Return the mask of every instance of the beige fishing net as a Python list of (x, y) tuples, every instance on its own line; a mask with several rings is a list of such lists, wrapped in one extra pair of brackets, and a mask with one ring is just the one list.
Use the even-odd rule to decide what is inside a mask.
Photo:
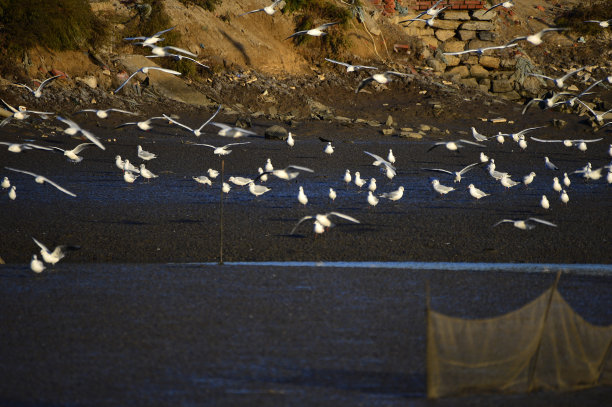
[(434, 398), (484, 392), (526, 392), (538, 389), (557, 390), (572, 390), (600, 385), (612, 385), (612, 356), (610, 350), (612, 339), (612, 326), (600, 327), (590, 324), (577, 314), (556, 289), (556, 284), (532, 302), (517, 310), (499, 317), (474, 320), (450, 317), (430, 310), (428, 314), (427, 365), (427, 385), (428, 397)]

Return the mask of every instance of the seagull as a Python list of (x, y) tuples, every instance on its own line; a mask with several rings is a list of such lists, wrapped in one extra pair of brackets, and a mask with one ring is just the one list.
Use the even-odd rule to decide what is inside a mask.
[(524, 150), (525, 149), (527, 148), (527, 143), (524, 135), (520, 135), (519, 138), (518, 144), (520, 148)]
[(531, 139), (538, 142), (549, 143), (563, 143), (564, 146), (569, 147), (575, 146), (582, 151), (586, 151), (587, 147), (587, 143), (596, 142), (603, 140), (603, 138), (593, 139), (579, 139), (571, 140), (567, 139), (563, 140), (558, 139), (556, 140), (548, 140), (531, 137)]
[(453, 151), (459, 150), (457, 149), (465, 146), (462, 145), (463, 143), (477, 146), (483, 148), (485, 148), (485, 146), (468, 140), (460, 139), (459, 140), (446, 142), (437, 142), (431, 147), (426, 151), (428, 152), (439, 146), (445, 146), (448, 150)]
[(158, 70), (167, 73), (175, 75), (181, 75), (181, 73), (177, 71), (160, 67), (152, 66), (148, 67), (143, 67), (139, 69), (130, 75), (113, 93), (115, 94), (119, 92), (127, 83), (130, 79), (131, 79), (137, 74), (143, 72), (146, 76), (150, 70)]
[(431, 181), (434, 191), (441, 195), (445, 195), (450, 192), (454, 190), (455, 190), (455, 188), (442, 185), (436, 178)]
[(333, 188), (329, 188), (329, 195), (328, 193), (329, 198), (333, 201), (336, 199), (337, 195), (334, 189)]
[(569, 197), (566, 191), (564, 190), (563, 189), (560, 195), (560, 198), (563, 203), (566, 204), (569, 202)]
[(197, 55), (187, 50), (180, 48), (172, 46), (166, 46), (162, 47), (152, 44), (145, 44), (141, 42), (137, 42), (136, 45), (141, 45), (152, 48), (151, 49), (152, 54), (153, 52), (153, 56), (148, 56), (151, 57), (178, 56), (177, 54), (171, 53), (168, 51), (173, 51), (193, 57), (197, 57)]
[(527, 75), (533, 76), (550, 80), (551, 81), (559, 88), (563, 88), (565, 83), (565, 80), (569, 78), (571, 76), (585, 69), (587, 67), (583, 67), (572, 71), (558, 78), (553, 78), (545, 75), (533, 73), (528, 73)]
[(434, 27), (434, 23), (436, 18), (440, 12), (449, 7), (447, 5), (446, 7), (439, 9), (437, 9), (435, 14), (430, 17), (429, 19), (415, 18), (409, 19), (402, 21), (399, 22), (399, 24), (410, 21), (409, 26), (412, 22), (416, 21), (419, 21), (424, 22), (427, 26), (432, 27)]
[(157, 155), (148, 151), (142, 149), (141, 145), (138, 145), (137, 148), (137, 156), (143, 160), (148, 161), (157, 158)]
[(299, 186), (298, 198), (298, 202), (302, 204), (302, 205), (306, 205), (308, 203), (308, 199), (306, 195), (302, 186)]
[(355, 172), (354, 179), (354, 184), (360, 188), (367, 182), (360, 177), (360, 172)]
[(612, 22), (612, 19), (608, 19), (610, 20), (602, 20), (604, 21), (596, 20), (587, 20), (583, 22), (590, 23), (597, 23), (600, 27), (605, 28), (609, 27)]
[(481, 163), (485, 163), (489, 161), (489, 157), (483, 152), (481, 152), (479, 158)]
[[(286, 180), (291, 180), (295, 178), (299, 175), (299, 171), (313, 172), (315, 172), (312, 169), (304, 167), (294, 165), (290, 165), (282, 169), (275, 169), (270, 172), (265, 172), (259, 175), (256, 179), (261, 178), (265, 174), (271, 174), (281, 179)], [(298, 171), (289, 171), (289, 169), (294, 169)]]
[(535, 127), (527, 128), (515, 133), (512, 133), (508, 134), (515, 142), (519, 142), (520, 141), (520, 137), (525, 135), (528, 132), (538, 129), (543, 128), (548, 126), (537, 126), (539, 127)]
[(129, 170), (128, 167), (132, 164), (130, 164), (129, 160), (126, 159), (124, 163), (123, 177), (125, 182), (130, 183), (134, 183), (137, 178), (140, 176), (136, 174), (136, 173)]
[(171, 28), (160, 31), (156, 33), (149, 37), (140, 36), (138, 37), (130, 37), (124, 38), (124, 40), (129, 41), (141, 41), (140, 44), (154, 44), (160, 41), (163, 41), (163, 38), (160, 38), (161, 35), (174, 29), (176, 27), (171, 27)]
[(253, 10), (239, 15), (237, 16), (240, 17), (249, 14), (258, 12), (263, 11), (268, 15), (273, 15), (277, 10), (278, 5), (284, 0), (275, 0), (272, 4), (260, 9)]
[(356, 89), (355, 93), (357, 93), (363, 88), (370, 83), (374, 81), (381, 84), (385, 84), (391, 82), (393, 79), (393, 77), (407, 77), (412, 75), (404, 73), (393, 71), (386, 71), (386, 72), (373, 75), (361, 81)]
[[(433, 16), (437, 15), (441, 10), (438, 10), (437, 7), (443, 0), (438, 0), (435, 4), (425, 11), (422, 12), (415, 17), (415, 18), (419, 18), (424, 15), (428, 15)], [(401, 22), (399, 23), (402, 23), (410, 20), (406, 20)], [(409, 26), (412, 22), (412, 21), (408, 24)]]
[(16, 143), (4, 142), (0, 142), (0, 145), (7, 145), (8, 147), (7, 151), (14, 153), (20, 153), (26, 150), (35, 149), (45, 150), (52, 151), (53, 149), (54, 148), (39, 146), (34, 144), (28, 143)]
[(561, 192), (562, 188), (560, 183), (558, 177), (554, 177), (553, 180), (553, 190), (557, 192)]
[(212, 186), (212, 182), (207, 176), (203, 175), (195, 177), (192, 177), (193, 181), (194, 179), (197, 183), (205, 185), (206, 184), (210, 186)]
[(487, 193), (486, 193), (481, 190), (477, 188), (472, 184), (471, 183), (468, 187), (470, 194), (470, 195), (478, 200), (482, 198), (491, 195)]
[(10, 105), (6, 102), (4, 100), (0, 99), (4, 105), (8, 108), (8, 110), (13, 113), (0, 122), (0, 127), (5, 126), (10, 120), (14, 119), (19, 120), (23, 120), (30, 116), (28, 113), (38, 114), (44, 118), (47, 118), (47, 115), (51, 115), (55, 112), (45, 112), (29, 110), (22, 106), (17, 109)]
[(368, 189), (371, 193), (372, 192), (376, 191), (377, 187), (376, 183), (376, 179), (375, 178), (371, 178), (368, 187)]
[(564, 173), (563, 184), (567, 187), (569, 187), (571, 184), (571, 180), (569, 178), (567, 173)]
[(61, 245), (56, 247), (51, 251), (43, 244), (39, 241), (33, 237), (33, 241), (41, 248), (40, 252), (42, 257), (45, 262), (54, 265), (62, 259), (64, 258), (68, 250), (77, 250), (80, 248), (76, 246)]
[(17, 169), (9, 167), (5, 167), (5, 169), (12, 171), (26, 174), (34, 177), (35, 182), (39, 184), (43, 184), (46, 182), (53, 186), (59, 190), (73, 197), (77, 195), (60, 186), (56, 183), (45, 177), (41, 175), (36, 174), (32, 172)]
[(78, 163), (82, 161), (83, 157), (77, 155), (86, 148), (92, 145), (96, 145), (93, 143), (83, 143), (78, 145), (74, 148), (70, 150), (65, 150), (59, 147), (54, 147), (56, 146), (50, 147), (55, 150), (62, 151), (64, 156), (66, 156), (70, 161), (74, 163)]
[(79, 125), (72, 121), (64, 118), (60, 116), (56, 116), (57, 120), (62, 122), (69, 126), (67, 129), (63, 130), (63, 132), (69, 135), (75, 135), (79, 132), (94, 144), (100, 148), (100, 149), (104, 150), (106, 149), (95, 135), (88, 131), (80, 127)]
[(347, 63), (341, 62), (327, 58), (325, 58), (325, 60), (332, 63), (341, 65), (346, 67), (346, 72), (355, 72), (361, 69), (372, 69), (377, 70), (378, 68), (370, 66), (354, 65), (349, 64)]
[(122, 160), (120, 155), (115, 156), (115, 163), (117, 167), (118, 168), (123, 171), (127, 170), (127, 171), (139, 173), (139, 170), (134, 166), (127, 159), (124, 161)]
[(257, 197), (258, 196), (262, 195), (267, 192), (271, 190), (271, 189), (262, 185), (257, 185), (253, 182), (249, 183), (249, 192)]
[(338, 212), (327, 212), (329, 213), (320, 214), (305, 216), (299, 220), (290, 233), (292, 235), (300, 225), (305, 221), (310, 219), (314, 219), (323, 227), (330, 228), (335, 225), (331, 222), (330, 216), (335, 216), (349, 221), (358, 224), (362, 222), (348, 215), (343, 214)]
[(495, 169), (496, 167), (495, 163), (493, 159), (491, 159), (489, 164), (488, 167), (488, 171), (491, 177), (495, 179), (496, 180), (500, 180), (504, 177), (508, 177), (511, 175), (510, 174), (506, 172), (502, 172), (498, 171)]
[(545, 167), (551, 170), (557, 170), (559, 169), (555, 164), (551, 162), (547, 156), (544, 157), (545, 161)]
[(519, 41), (525, 40), (534, 45), (539, 45), (543, 42), (542, 37), (545, 34), (549, 32), (560, 31), (564, 31), (568, 28), (547, 28), (538, 32), (538, 33), (526, 36), (517, 37), (512, 40), (505, 45), (509, 45)]
[(234, 183), (235, 185), (242, 186), (252, 183), (254, 180), (249, 178), (243, 177), (236, 177), (232, 176), (230, 177), (229, 177), (228, 181)]
[(506, 188), (511, 188), (519, 184), (519, 182), (512, 180), (510, 176), (508, 175), (506, 175), (501, 177), (500, 181), (503, 187), (504, 186)]
[(490, 11), (498, 7), (502, 7), (507, 9), (512, 7), (516, 4), (514, 4), (514, 0), (508, 0), (510, 1), (506, 1), (496, 4), (485, 11), (485, 13), (483, 13), (483, 16)]
[(512, 223), (514, 227), (523, 230), (530, 230), (536, 227), (535, 223), (538, 223), (553, 227), (557, 227), (557, 225), (547, 221), (532, 217), (524, 220), (519, 220), (503, 219), (492, 226), (495, 227), (503, 223)]
[(40, 259), (39, 261), (36, 254), (34, 254), (31, 260), (30, 265), (31, 270), (36, 273), (40, 273), (46, 269), (45, 265), (44, 264)]
[(304, 30), (296, 32), (289, 36), (284, 40), (294, 37), (302, 35), (308, 35), (317, 37), (322, 36), (327, 34), (327, 33), (323, 31), (334, 25), (339, 24), (338, 22), (332, 22), (330, 23), (326, 23), (312, 29)]
[(15, 200), (17, 196), (16, 193), (16, 186), (12, 186), (9, 191), (8, 195), (11, 200)]
[(210, 167), (207, 171), (209, 177), (214, 179), (218, 177), (219, 173), (220, 172), (211, 168)]
[(328, 142), (324, 150), (325, 153), (329, 155), (333, 154), (334, 150), (334, 148), (331, 143), (332, 142)]
[(349, 185), (352, 179), (350, 172), (351, 171), (347, 169), (343, 178), (344, 181), (347, 185), (348, 187), (348, 183)]
[(389, 149), (389, 153), (388, 154), (387, 159), (389, 163), (394, 164), (396, 160), (396, 159), (392, 151), (392, 149)]
[(33, 94), (35, 98), (39, 98), (41, 97), (43, 88), (49, 83), (54, 80), (58, 78), (63, 75), (56, 75), (54, 76), (49, 78), (41, 82), (37, 89), (35, 90), (24, 84), (14, 84), (12, 85), (25, 88), (28, 90)]
[(484, 142), (488, 140), (490, 138), (478, 132), (475, 128), (476, 127), (471, 127), (472, 134), (475, 140), (479, 142)]
[(455, 176), (454, 181), (455, 182), (461, 182), (462, 176), (464, 174), (469, 171), (476, 166), (481, 165), (483, 164), (479, 162), (475, 163), (473, 163), (466, 166), (462, 169), (459, 171), (454, 171), (456, 172), (445, 170), (446, 169), (430, 168), (422, 168), (422, 170), (440, 172), (449, 174)]
[(166, 117), (153, 117), (151, 118), (143, 121), (135, 122), (131, 122), (123, 123), (115, 128), (119, 128), (130, 125), (136, 125), (139, 129), (143, 131), (147, 131), (153, 128), (154, 127), (150, 125), (153, 120), (165, 119), (169, 119)]
[(293, 147), (295, 143), (294, 139), (291, 132), (289, 132), (287, 137), (286, 142), (289, 147)]
[(214, 122), (210, 123), (222, 129), (217, 132), (218, 136), (237, 138), (248, 135), (258, 135), (255, 132), (238, 127), (233, 127), (222, 123)]
[(470, 53), (475, 53), (478, 55), (483, 55), (485, 51), (490, 50), (500, 49), (504, 49), (514, 47), (518, 45), (519, 44), (508, 44), (510, 45), (495, 46), (476, 48), (478, 49), (471, 49), (455, 52), (444, 52), (443, 55), (460, 55)]
[(542, 197), (540, 203), (541, 207), (544, 209), (549, 209), (550, 205), (548, 198), (547, 199), (546, 195), (542, 195)]
[[(377, 160), (372, 163), (375, 166), (384, 166), (384, 171), (386, 172), (386, 176), (390, 179), (392, 179), (396, 174), (396, 168), (390, 163), (392, 162), (387, 161), (383, 158), (375, 154), (371, 153), (367, 151), (364, 151), (364, 153), (369, 155)], [(382, 167), (381, 170), (383, 170)]]
[(264, 167), (265, 171), (270, 172), (272, 172), (274, 168), (271, 162), (271, 160), (272, 159), (268, 158)]
[(523, 177), (523, 184), (526, 186), (532, 183), (536, 175), (536, 173), (532, 171), (527, 175)]
[(380, 197), (388, 199), (392, 201), (397, 201), (402, 198), (404, 191), (404, 187), (400, 186), (397, 190), (381, 194)]
[(258, 167), (258, 174), (262, 174), (261, 175), (259, 178), (261, 182), (266, 182), (268, 179), (268, 174), (264, 174), (264, 169), (262, 167)]
[[(169, 57), (176, 61), (181, 61), (184, 59), (189, 60), (204, 68), (209, 69), (210, 69), (210, 67), (206, 65), (203, 64), (197, 60), (188, 56), (178, 54), (170, 53), (166, 51), (163, 51), (163, 55), (148, 55), (147, 58), (152, 58)], [(167, 48), (169, 47), (164, 47)]]
[(103, 109), (105, 110), (97, 109), (84, 109), (77, 112), (75, 113), (77, 114), (82, 113), (91, 112), (95, 113), (97, 117), (103, 119), (108, 118), (109, 114), (109, 112), (116, 112), (131, 115), (136, 115), (136, 113), (120, 109), (110, 108), (108, 109)]
[(591, 108), (586, 104), (580, 100), (577, 101), (580, 103), (590, 111), (598, 125), (602, 125), (604, 121), (605, 116), (609, 113), (612, 112), (612, 108), (604, 112), (597, 113)]
[(231, 154), (232, 150), (227, 150), (227, 146), (228, 147), (236, 145), (248, 144), (251, 142), (241, 142), (239, 143), (230, 143), (223, 146), (217, 147), (212, 145), (206, 144), (194, 143), (193, 145), (205, 146), (213, 149), (213, 153), (219, 156)]
[(11, 186), (9, 178), (5, 176), (3, 179), (1, 184), (0, 185), (3, 189), (7, 189)]
[(375, 195), (374, 197), (373, 192), (371, 189), (368, 193), (367, 201), (369, 205), (373, 207), (377, 205), (379, 201), (379, 200)]
[(228, 193), (230, 192), (231, 188), (230, 184), (223, 182), (222, 187), (222, 192), (227, 194)]
[(140, 173), (142, 177), (147, 179), (156, 178), (159, 176), (157, 175), (156, 175), (149, 170), (145, 168), (145, 164), (144, 163), (140, 165)]

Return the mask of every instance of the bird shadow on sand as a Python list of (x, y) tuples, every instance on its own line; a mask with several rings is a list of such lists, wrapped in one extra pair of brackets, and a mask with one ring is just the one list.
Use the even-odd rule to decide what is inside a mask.
[(219, 31), (236, 49), (242, 53), (245, 60), (245, 64), (247, 65), (251, 65), (251, 61), (243, 45), (239, 42), (235, 40), (228, 34), (223, 30), (219, 30)]

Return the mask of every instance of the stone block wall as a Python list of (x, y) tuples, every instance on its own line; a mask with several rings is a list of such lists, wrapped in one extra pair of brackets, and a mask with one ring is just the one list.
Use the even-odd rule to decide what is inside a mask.
[[(484, 0), (445, 0), (438, 5), (438, 7), (443, 7), (448, 6), (447, 10), (475, 10), (484, 8), (486, 1)], [(397, 2), (402, 8), (406, 8), (414, 10), (426, 10), (436, 4), (438, 0), (398, 0)], [(371, 3), (386, 15), (393, 15), (396, 11), (396, 0), (370, 0)]]

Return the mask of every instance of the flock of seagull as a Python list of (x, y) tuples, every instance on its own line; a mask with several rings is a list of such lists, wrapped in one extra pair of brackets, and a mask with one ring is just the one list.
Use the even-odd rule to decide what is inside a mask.
[[(510, 173), (497, 170), (494, 158), (490, 158), (486, 153), (489, 143), (505, 143), (507, 139), (517, 144), (520, 150), (526, 150), (528, 143), (526, 134), (547, 126), (535, 126), (516, 132), (484, 135), (471, 127), (473, 140), (461, 139), (433, 143), (427, 152), (443, 147), (454, 154), (479, 148), (479, 158), (459, 169), (421, 168), (422, 171), (433, 172), (450, 176), (454, 186), (445, 185), (437, 178), (431, 178), (431, 190), (441, 197), (457, 192), (457, 185), (476, 168), (486, 169), (490, 177), (506, 189), (531, 184), (536, 176), (535, 170), (516, 181)], [(27, 143), (15, 143), (0, 141), (12, 153), (34, 150), (60, 152), (71, 162), (76, 164), (83, 161), (81, 154), (87, 148), (96, 147), (102, 150), (106, 149), (98, 137), (74, 121), (50, 112), (32, 111), (23, 106), (16, 108), (0, 99), (11, 114), (0, 123), (0, 127), (36, 115), (45, 120), (54, 115), (55, 119), (67, 126), (62, 132), (70, 136), (79, 136), (86, 141), (70, 149)], [(231, 176), (220, 182), (222, 192), (227, 195), (233, 187), (246, 187), (255, 198), (272, 190), (263, 184), (272, 176), (285, 181), (295, 180), (301, 173), (314, 173), (312, 169), (299, 165), (288, 165), (283, 168), (275, 168), (269, 158), (253, 177)], [(219, 106), (212, 116), (197, 127), (180, 122), (174, 116), (165, 114), (140, 121), (126, 122), (116, 127), (136, 126), (139, 131), (151, 131), (154, 121), (163, 121), (198, 137), (204, 135), (209, 124), (218, 128), (217, 136), (233, 139), (257, 136), (253, 131), (213, 121), (223, 106)], [(610, 124), (604, 122), (607, 112), (596, 112), (580, 98), (596, 93), (596, 87), (612, 82), (612, 75), (594, 82), (580, 94), (561, 92), (532, 101), (545, 109), (562, 105), (584, 110), (593, 115), (593, 121), (600, 129)], [(359, 171), (346, 170), (343, 176), (338, 177), (348, 188), (354, 186), (360, 192), (364, 186), (368, 192), (366, 202), (370, 208), (377, 206), (382, 198), (396, 203), (403, 198), (406, 189), (402, 185), (380, 194), (376, 178), (364, 179)], [(551, 178), (551, 192), (558, 194), (561, 202), (565, 204), (569, 202), (570, 175), (579, 176), (588, 181), (597, 181), (605, 176), (607, 183), (612, 185), (612, 164), (595, 167), (589, 162), (583, 167)], [(124, 182), (132, 184), (139, 178), (151, 180), (159, 177), (144, 165), (157, 158), (157, 154), (143, 149), (139, 144), (135, 153), (141, 163), (137, 166), (117, 154), (114, 165), (122, 172)], [(138, 45), (151, 48), (154, 57), (188, 58), (199, 64), (195, 54), (177, 47), (155, 45), (164, 39), (160, 37), (175, 27), (148, 36), (124, 38)], [(361, 223), (357, 218), (335, 211), (301, 217), (291, 231), (292, 235), (305, 221), (312, 221), (315, 235), (323, 233), (334, 226), (332, 219), (336, 218), (355, 223)], [(34, 272), (39, 273), (46, 269), (45, 263), (54, 265), (64, 257), (68, 251), (79, 248), (62, 245), (50, 250), (34, 237), (33, 242), (39, 247), (42, 260), (33, 255), (30, 265)], [(372, 165), (378, 168), (382, 177), (392, 180), (397, 174), (396, 158), (391, 148), (385, 157), (368, 151), (362, 152), (373, 160)], [(561, 28), (548, 28), (530, 36), (516, 38), (505, 45), (451, 53), (455, 55), (472, 52), (481, 54), (488, 50), (509, 48), (524, 40), (538, 46), (547, 32), (565, 30)], [(21, 182), (20, 174), (32, 177), (36, 183), (49, 185), (71, 197), (76, 197), (75, 193), (44, 176), (28, 170), (4, 166)], [(539, 143), (556, 143), (585, 152), (589, 143), (601, 142), (603, 138), (553, 140), (530, 136), (530, 140)], [(518, 229), (529, 230), (538, 225), (557, 227), (553, 222), (531, 216), (525, 219), (503, 219), (491, 226), (509, 223)], [(230, 155), (234, 146), (248, 146), (252, 141), (239, 141), (220, 145), (205, 143), (190, 143), (190, 145), (205, 147), (220, 158)], [(389, 71), (363, 79), (357, 86), (356, 93), (372, 82), (387, 83), (395, 77), (413, 76), (402, 72)], [(110, 114), (135, 116), (136, 113), (119, 109), (82, 109), (74, 114), (94, 113), (98, 119), (107, 119)], [(581, 66), (556, 79), (536, 73), (532, 75), (551, 81), (555, 88), (564, 90), (568, 80), (586, 68)], [(447, 7), (438, 8), (440, 1), (420, 15), (404, 22), (424, 21), (427, 25), (435, 24), (434, 18)], [(220, 175), (218, 170), (209, 167), (205, 175), (192, 176), (195, 183), (211, 186)], [(175, 75), (180, 72), (158, 67), (142, 67), (127, 78), (113, 93), (117, 94), (138, 73), (148, 74), (151, 69)], [(17, 200), (17, 188), (7, 174), (0, 184), (10, 200)], [(14, 84), (26, 89), (36, 98), (42, 97), (45, 86), (57, 79), (58, 75), (42, 81), (35, 90), (24, 84)], [(323, 36), (327, 28), (338, 23), (326, 23), (310, 30), (299, 31), (286, 38), (302, 35)], [(470, 196), (476, 200), (486, 199), (493, 194), (479, 189), (473, 181), (467, 186)], [(347, 72), (356, 72), (363, 69), (376, 71), (377, 67), (356, 65), (325, 58), (328, 62), (344, 66)], [(271, 16), (278, 8), (282, 0), (277, 0), (269, 6), (241, 14), (242, 16), (262, 11)], [(561, 171), (546, 155), (543, 159), (543, 168), (551, 175)], [(320, 138), (325, 145), (321, 153), (332, 156), (338, 147), (332, 141)], [(297, 203), (307, 207), (309, 200), (301, 184), (298, 188)], [(546, 193), (541, 196), (540, 206), (547, 211), (551, 205)], [(293, 149), (297, 140), (290, 132), (286, 140), (287, 148)], [(328, 198), (333, 202), (338, 195), (336, 189), (329, 187)], [(513, 7), (513, 1), (506, 1), (492, 7), (489, 11), (498, 7)], [(610, 22), (596, 22), (604, 28)], [(612, 157), (612, 143), (607, 153)], [(430, 19), (421, 19), (421, 15), (428, 15)], [(525, 112), (531, 103), (526, 105)]]

